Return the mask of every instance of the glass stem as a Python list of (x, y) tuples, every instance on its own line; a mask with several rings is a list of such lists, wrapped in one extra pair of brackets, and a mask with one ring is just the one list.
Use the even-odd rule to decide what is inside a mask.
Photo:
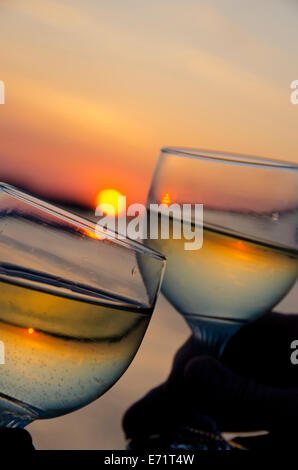
[(16, 427), (23, 428), (39, 417), (41, 416), (41, 412), (36, 408), (30, 406), (14, 398), (8, 396), (0, 392), (0, 427), (5, 427), (14, 428)]
[(192, 322), (188, 317), (188, 322), (198, 343), (198, 350), (199, 354), (212, 356), (213, 357), (220, 358), (230, 338), (243, 326), (242, 323), (223, 320), (202, 319), (198, 320), (197, 318)]
[(23, 428), (25, 427), (33, 421), (35, 420), (29, 417), (30, 416), (26, 417), (16, 416), (8, 414), (3, 414), (1, 415), (0, 416), (0, 427), (15, 428)]

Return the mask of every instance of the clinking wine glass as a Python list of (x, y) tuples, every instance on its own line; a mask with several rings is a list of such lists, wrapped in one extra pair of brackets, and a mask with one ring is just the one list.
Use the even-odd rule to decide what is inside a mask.
[[(228, 340), (241, 326), (258, 318), (277, 305), (296, 283), (298, 270), (297, 252), (298, 246), (298, 165), (267, 159), (180, 148), (163, 148), (156, 166), (148, 198), (148, 211), (152, 210), (151, 204), (163, 204), (163, 210), (159, 210), (160, 225), (168, 215), (164, 207), (173, 204), (203, 204), (203, 244), (200, 250), (184, 250), (184, 239), (174, 239), (173, 232), (174, 219), (170, 217), (169, 237), (163, 239), (161, 235), (156, 240), (148, 238), (147, 243), (167, 256), (167, 267), (161, 291), (177, 310), (183, 315), (198, 341), (199, 351), (220, 357)], [(189, 223), (193, 232), (202, 230), (202, 226), (196, 226), (192, 218)]]
[[(97, 230), (94, 223), (42, 201), (6, 184), (0, 183), (0, 336), (3, 364), (0, 364), (0, 426), (22, 427), (34, 420), (59, 416), (73, 411), (96, 399), (108, 390), (126, 370), (133, 358), (143, 338), (151, 316), (159, 290), (166, 259), (158, 253), (136, 242), (109, 232)], [(147, 272), (144, 276), (139, 266), (144, 266)]]

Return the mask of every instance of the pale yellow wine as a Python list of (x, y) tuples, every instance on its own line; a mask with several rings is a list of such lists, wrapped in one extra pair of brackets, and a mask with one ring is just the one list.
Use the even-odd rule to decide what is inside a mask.
[[(297, 252), (287, 250), (280, 247), (267, 245), (263, 243), (242, 238), (205, 227), (203, 231), (203, 245), (201, 249), (188, 251), (184, 249), (185, 239), (173, 239), (172, 226), (173, 221), (170, 219), (170, 239), (147, 240), (143, 241), (167, 256), (167, 265), (162, 290), (165, 295), (170, 301), (186, 318), (192, 326), (196, 318), (225, 320), (237, 322), (246, 322), (256, 318), (275, 306), (287, 293), (296, 282), (298, 271), (298, 263)], [(197, 229), (192, 225), (192, 231)]]
[(4, 346), (5, 364), (0, 364), (0, 413), (18, 415), (28, 414), (29, 418), (48, 418), (67, 413), (83, 406), (100, 396), (121, 376), (132, 360), (140, 344), (150, 319), (151, 311), (139, 306), (122, 306), (105, 303), (92, 303), (68, 297), (64, 297), (43, 291), (1, 281), (0, 286), (0, 340)]

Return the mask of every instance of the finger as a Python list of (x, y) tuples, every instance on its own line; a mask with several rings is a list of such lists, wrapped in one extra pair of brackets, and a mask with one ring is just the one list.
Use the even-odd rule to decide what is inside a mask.
[(293, 341), (298, 339), (298, 315), (294, 314), (289, 314), (269, 313), (262, 318), (241, 328), (231, 339), (224, 350), (221, 360), (228, 367), (236, 371), (241, 375), (252, 378), (257, 382), (281, 388), (298, 387), (298, 366), (291, 360), (293, 351), (291, 346)]
[(148, 435), (157, 432), (166, 427), (171, 425), (176, 418), (174, 409), (172, 408), (169, 397), (164, 388), (164, 384), (162, 384), (152, 390), (127, 410), (123, 418), (122, 425), (127, 438), (137, 435), (135, 434), (141, 434)]
[(157, 387), (136, 403), (125, 413), (123, 420), (123, 427), (126, 437), (129, 440), (128, 445), (129, 450), (146, 451), (150, 451), (158, 449), (187, 450), (230, 450), (234, 447), (229, 444), (222, 436), (215, 422), (208, 417), (196, 413), (191, 416), (186, 416), (180, 403), (174, 403), (163, 385)]
[(289, 428), (298, 419), (298, 390), (294, 388), (284, 389), (261, 385), (253, 380), (242, 376), (230, 370), (213, 358), (205, 357), (196, 357), (187, 364), (184, 373), (184, 383), (182, 400), (188, 404), (187, 414), (191, 414), (200, 411), (212, 417), (217, 423), (221, 430), (246, 430), (250, 429), (257, 430), (270, 430), (285, 427)]
[(173, 362), (172, 368), (166, 383), (171, 384), (171, 389), (176, 388), (180, 388), (183, 384), (183, 379), (184, 371), (185, 367), (190, 360), (198, 355), (198, 345), (197, 341), (192, 334), (183, 345), (179, 349), (176, 353)]

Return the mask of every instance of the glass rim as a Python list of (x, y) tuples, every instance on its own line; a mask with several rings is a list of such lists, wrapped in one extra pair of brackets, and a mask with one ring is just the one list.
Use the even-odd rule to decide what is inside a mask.
[[(166, 261), (166, 256), (159, 252), (151, 248), (144, 245), (143, 244), (117, 232), (107, 231), (101, 230), (96, 227), (96, 223), (53, 204), (49, 203), (11, 185), (0, 181), (0, 189), (11, 196), (52, 215), (57, 218), (69, 222), (78, 226), (79, 227), (92, 232), (96, 235), (97, 231), (101, 233), (103, 237), (110, 240), (116, 244), (123, 247), (158, 260), (163, 262)], [(119, 235), (121, 239), (116, 236)]]
[(228, 164), (236, 164), (249, 167), (264, 167), (274, 169), (278, 169), (298, 171), (298, 164), (280, 160), (276, 160), (268, 158), (248, 155), (224, 152), (210, 150), (176, 147), (165, 146), (161, 148), (161, 152), (187, 158), (191, 158), (201, 160), (208, 160)]

